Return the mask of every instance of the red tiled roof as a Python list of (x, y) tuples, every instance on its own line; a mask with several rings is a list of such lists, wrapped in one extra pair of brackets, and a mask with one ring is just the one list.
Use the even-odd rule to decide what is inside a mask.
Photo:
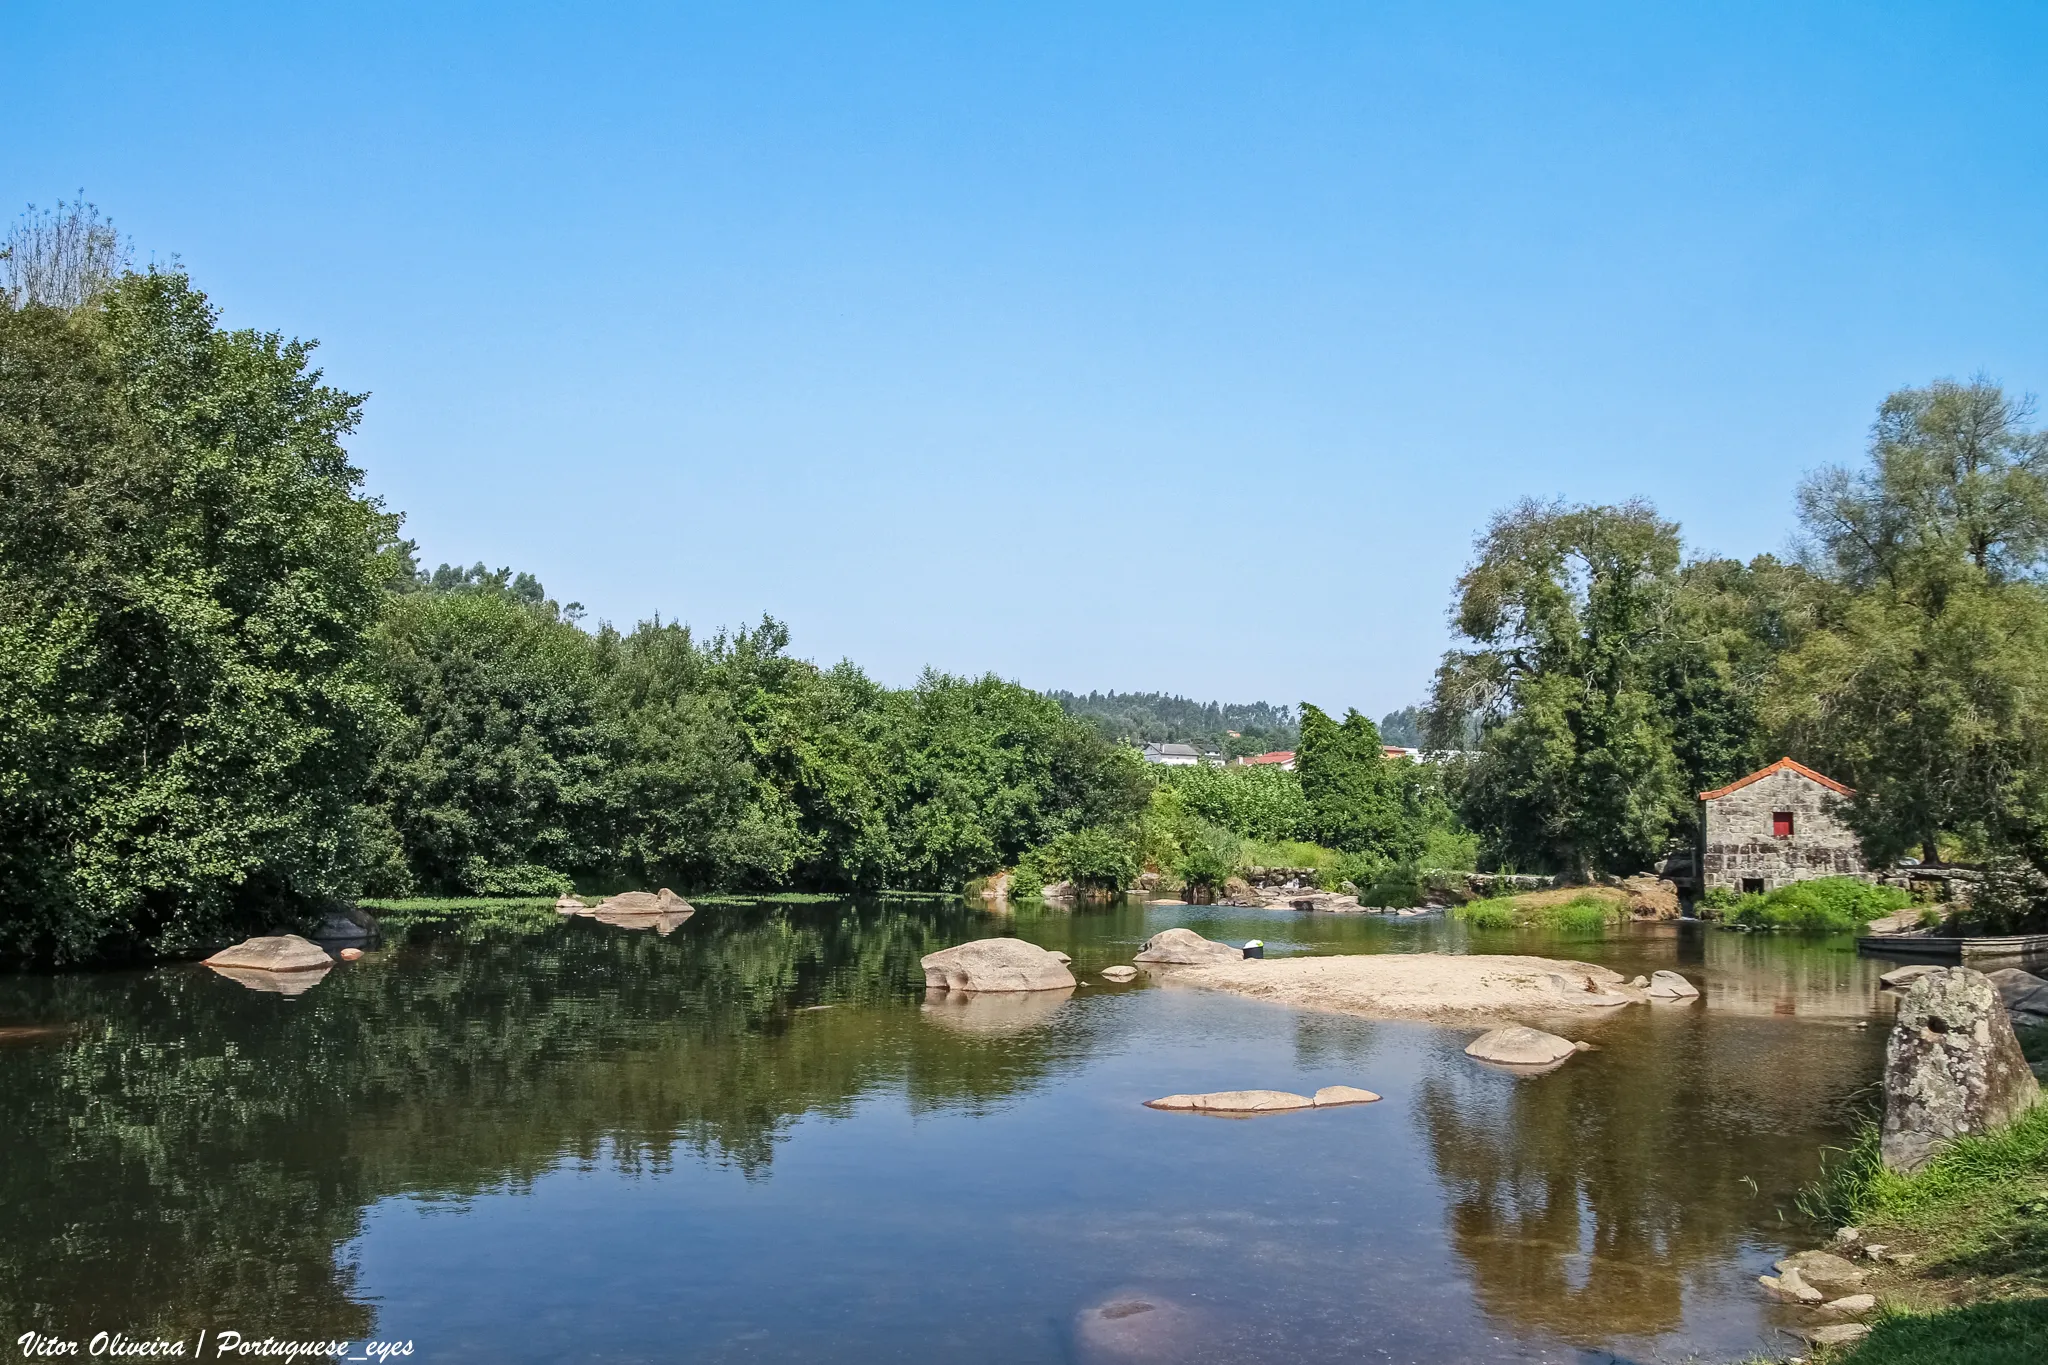
[(1784, 757), (1773, 763), (1725, 786), (1698, 794), (1700, 800), (1712, 800), (1729, 794), (1771, 775), (1781, 772), (1791, 772), (1816, 782), (1843, 796), (1852, 797), (1856, 794), (1852, 789), (1788, 757)]
[(1274, 751), (1263, 754), (1248, 757), (1243, 760), (1244, 765), (1276, 764), (1290, 762), (1295, 759), (1295, 751)]

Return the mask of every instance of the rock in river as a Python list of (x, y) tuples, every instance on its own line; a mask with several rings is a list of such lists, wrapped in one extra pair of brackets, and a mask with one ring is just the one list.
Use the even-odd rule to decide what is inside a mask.
[(295, 934), (282, 934), (250, 938), (205, 960), (205, 965), (214, 967), (277, 972), (295, 972), (332, 968), (333, 960), (324, 950), (308, 940)]
[(1645, 992), (1654, 999), (1677, 999), (1698, 997), (1701, 991), (1681, 974), (1667, 970), (1659, 970), (1653, 974)]
[(1148, 939), (1134, 958), (1135, 962), (1162, 965), (1193, 965), (1243, 961), (1243, 950), (1225, 944), (1208, 940), (1187, 928), (1170, 928)]
[(1813, 1250), (1801, 1252), (1777, 1262), (1775, 1267), (1783, 1275), (1796, 1273), (1808, 1284), (1825, 1295), (1851, 1294), (1861, 1289), (1865, 1280), (1865, 1272), (1843, 1257), (1827, 1251)]
[(976, 992), (999, 992), (1071, 989), (1078, 983), (1067, 966), (1053, 953), (1018, 938), (995, 938), (974, 941), (924, 956), (921, 961), (928, 989)]
[(1921, 963), (1903, 966), (1883, 973), (1879, 978), (1882, 985), (1887, 988), (1903, 990), (1922, 977), (1941, 968), (1934, 965)]
[(1489, 1031), (1466, 1046), (1465, 1053), (1477, 1059), (1507, 1065), (1546, 1066), (1572, 1056), (1576, 1049), (1572, 1042), (1556, 1035), (1525, 1026), (1508, 1026)]
[(2018, 968), (2006, 968), (1987, 973), (1987, 978), (1998, 992), (2015, 1027), (2037, 1027), (2048, 1022), (2048, 980)]
[(2040, 1088), (2018, 1046), (2003, 1000), (1985, 975), (1965, 967), (1942, 968), (1922, 976), (1907, 991), (1888, 1041), (1885, 1077), (1886, 1106), (1880, 1145), (1884, 1164), (1898, 1171), (1916, 1170), (1956, 1137), (1990, 1132), (2016, 1119), (2040, 1099)]
[(1346, 1085), (1337, 1085), (1319, 1088), (1312, 1099), (1315, 1107), (1330, 1107), (1377, 1102), (1381, 1097), (1374, 1092)]
[(584, 902), (575, 896), (565, 895), (558, 898), (555, 908), (558, 913), (564, 914), (585, 915), (590, 913), (590, 907), (586, 906)]
[(1103, 969), (1100, 974), (1103, 979), (1113, 982), (1127, 982), (1133, 980), (1137, 975), (1136, 968), (1124, 965), (1117, 965)]
[(1220, 1114), (1243, 1115), (1288, 1111), (1314, 1107), (1314, 1101), (1303, 1095), (1271, 1090), (1241, 1090), (1235, 1091), (1173, 1095), (1146, 1102), (1147, 1107), (1172, 1110), (1191, 1110)]

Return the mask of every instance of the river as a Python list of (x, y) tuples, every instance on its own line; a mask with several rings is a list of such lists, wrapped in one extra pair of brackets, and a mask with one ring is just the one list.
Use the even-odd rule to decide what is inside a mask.
[[(524, 909), (396, 925), (381, 948), (294, 996), (250, 989), (201, 967), (0, 979), (0, 1322), (17, 1334), (410, 1339), (415, 1362), (547, 1362), (1714, 1361), (1794, 1348), (1753, 1282), (1783, 1248), (1813, 1244), (1792, 1201), (1868, 1099), (1882, 1063), (1881, 969), (1844, 945), (1674, 926), (1626, 926), (1595, 937), (1470, 933), (1456, 923), (1149, 904), (995, 917), (954, 901), (890, 897), (862, 903), (711, 901), (667, 936)], [(1541, 1077), (1511, 1077), (1461, 1055), (1474, 1030), (1363, 1020), (1095, 974), (1170, 924), (1286, 952), (1528, 951), (1692, 977), (1705, 1000), (1634, 1008), (1585, 1032), (1598, 1048)], [(946, 945), (1003, 932), (1069, 952), (1085, 985), (1070, 997), (934, 1010), (924, 1000), (917, 958)], [(1141, 1107), (1173, 1091), (1363, 1085), (1382, 1103), (1237, 1121)]]

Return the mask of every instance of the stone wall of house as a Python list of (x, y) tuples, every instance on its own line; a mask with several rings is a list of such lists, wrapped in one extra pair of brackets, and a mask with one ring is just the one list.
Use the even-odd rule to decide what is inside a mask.
[[(1857, 836), (1839, 819), (1844, 798), (1828, 788), (1792, 771), (1779, 771), (1719, 798), (1704, 802), (1700, 887), (1739, 890), (1744, 879), (1760, 878), (1766, 891), (1800, 880), (1866, 873)], [(1793, 813), (1793, 835), (1787, 839), (1773, 835), (1773, 814), (1783, 811)]]

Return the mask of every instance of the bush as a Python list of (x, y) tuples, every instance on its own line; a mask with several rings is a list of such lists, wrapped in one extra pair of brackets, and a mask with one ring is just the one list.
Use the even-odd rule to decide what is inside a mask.
[(1137, 834), (1132, 830), (1109, 827), (1097, 827), (1064, 833), (1021, 857), (1013, 877), (1013, 890), (1028, 891), (1065, 880), (1083, 888), (1101, 891), (1121, 891), (1134, 884), (1139, 870)]
[(1872, 920), (1910, 906), (1912, 897), (1901, 889), (1878, 886), (1849, 876), (1798, 882), (1763, 894), (1754, 894), (1737, 898), (1726, 916), (1734, 922), (1756, 928), (1779, 928), (1808, 933), (1858, 932)]
[(1529, 896), (1500, 896), (1481, 899), (1453, 909), (1451, 914), (1474, 928), (1489, 930), (1520, 928), (1556, 930), (1570, 933), (1593, 934), (1603, 932), (1609, 921), (1626, 913), (1626, 901), (1587, 893), (1562, 902), (1536, 900)]

